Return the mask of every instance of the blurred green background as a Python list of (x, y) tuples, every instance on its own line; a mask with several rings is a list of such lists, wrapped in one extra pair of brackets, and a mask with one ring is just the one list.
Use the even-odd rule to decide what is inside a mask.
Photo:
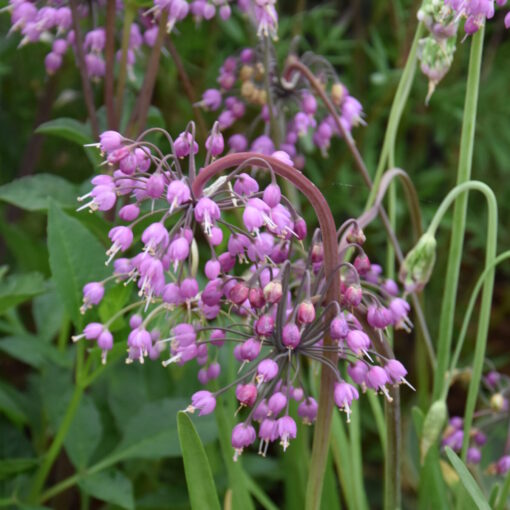
[[(195, 367), (127, 366), (117, 359), (87, 391), (69, 435), (51, 473), (48, 487), (100, 461), (121, 445), (133, 450), (94, 480), (87, 477), (46, 504), (54, 508), (100, 508), (175, 509), (189, 506), (175, 428), (175, 414), (198, 386)], [(6, 335), (0, 341), (0, 459), (19, 459), (10, 464), (0, 461), (0, 501), (16, 491), (23, 496), (29, 476), (56, 429), (73, 391), (71, 367), (75, 348), (69, 340), (73, 328), (51, 278), (46, 237), (46, 210), (28, 210), (0, 203), (0, 259), (11, 274), (30, 274), (27, 290), (18, 307), (5, 306), (0, 288), (0, 331)], [(389, 109), (416, 26), (417, 1), (306, 2), (306, 15), (297, 12), (305, 2), (279, 1), (280, 27), (276, 53), (282, 66), (293, 36), (300, 32), (299, 49), (325, 56), (335, 67), (341, 79), (364, 106), (366, 125), (353, 131), (356, 142), (371, 172), (375, 171)], [(0, 37), (0, 185), (26, 175), (51, 173), (69, 180), (66, 212), (104, 241), (108, 226), (104, 220), (73, 212), (74, 194), (97, 171), (78, 144), (57, 137), (34, 135), (35, 126), (58, 117), (86, 118), (77, 70), (69, 55), (62, 70), (48, 79), (42, 62), (48, 49), (41, 44), (17, 48), (18, 36)], [(426, 106), (427, 80), (418, 72), (398, 135), (396, 163), (411, 175), (418, 191), (425, 225), (455, 181), (469, 45), (459, 41), (453, 66)], [(490, 184), (499, 200), (499, 251), (510, 248), (510, 102), (508, 98), (510, 43), (499, 12), (486, 34), (472, 177)], [(228, 22), (211, 21), (196, 28), (190, 19), (179, 25), (173, 40), (198, 96), (207, 88), (214, 86), (218, 69), (226, 57), (255, 42), (249, 25), (237, 14)], [(361, 213), (368, 194), (343, 143), (334, 143), (326, 160), (316, 152), (307, 155), (306, 172), (325, 193), (339, 222)], [(252, 452), (242, 456), (244, 468), (279, 508), (298, 509), (303, 490), (300, 447), (294, 446), (283, 456), (275, 449), (269, 459), (261, 459)], [(194, 115), (171, 58), (164, 54), (155, 91), (151, 120), (176, 136)], [(486, 228), (486, 208), (480, 196), (470, 195), (467, 233), (459, 293), (459, 323), (471, 289), (482, 268)], [(508, 368), (507, 342), (510, 331), (510, 268), (503, 266), (497, 272), (489, 346), (490, 359), (504, 371)], [(364, 470), (370, 508), (380, 507), (382, 460), (375, 428), (367, 402), (361, 402)], [(214, 420), (196, 420), (221, 491), (228, 486), (227, 474), (216, 439), (218, 432)], [(416, 485), (416, 448), (408, 419), (404, 424), (408, 443), (404, 483), (406, 507), (413, 508)], [(445, 267), (440, 257), (426, 296), (426, 312), (434, 339)], [(396, 337), (396, 354), (409, 368), (411, 383), (416, 384), (416, 362), (425, 363), (416, 354), (413, 334)], [(367, 230), (367, 250), (373, 262), (385, 263), (385, 233), (377, 222)], [(397, 231), (405, 251), (411, 247), (412, 235), (404, 200), (399, 196)], [(448, 405), (452, 414), (462, 413), (466, 389), (460, 377)], [(496, 430), (483, 456), (482, 467), (495, 458), (500, 439)], [(440, 230), (438, 254), (447, 253), (449, 215)], [(419, 403), (417, 395), (403, 390), (404, 417), (412, 404)], [(10, 26), (7, 13), (0, 15), (0, 33), (6, 34)], [(101, 488), (107, 486), (117, 494), (102, 504)], [(473, 335), (469, 335), (464, 364), (470, 363)], [(340, 490), (333, 478), (326, 489), (334, 495)], [(103, 91), (100, 85), (95, 87), (98, 105)], [(142, 79), (138, 68), (138, 82), (132, 85), (133, 96)], [(119, 324), (117, 335), (125, 334), (125, 324)], [(216, 116), (205, 113), (210, 127)], [(33, 289), (34, 278), (40, 278), (38, 289)], [(110, 303), (125, 299), (114, 295)], [(242, 123), (234, 126), (242, 133)]]

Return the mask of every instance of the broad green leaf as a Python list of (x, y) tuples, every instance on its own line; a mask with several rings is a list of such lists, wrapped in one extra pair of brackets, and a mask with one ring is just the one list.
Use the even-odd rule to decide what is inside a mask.
[(46, 122), (37, 127), (35, 131), (37, 133), (55, 136), (74, 142), (80, 145), (94, 143), (89, 126), (71, 118), (67, 118), (63, 117)]
[(0, 234), (3, 238), (6, 245), (16, 262), (16, 267), (23, 271), (36, 271), (44, 274), (49, 275), (48, 252), (46, 242), (40, 239), (35, 238), (33, 234), (25, 229), (20, 228), (20, 225), (13, 223), (10, 224), (0, 218)]
[(42, 338), (29, 334), (25, 334), (6, 337), (0, 340), (0, 350), (6, 353), (12, 357), (21, 361), (35, 368), (40, 368), (46, 363), (53, 363), (62, 367), (71, 367), (71, 360), (67, 353), (60, 352), (52, 345), (46, 342)]
[(451, 463), (459, 475), (461, 481), (467, 491), (473, 500), (479, 510), (490, 510), (490, 507), (486, 499), (479, 486), (464, 463), (449, 446), (445, 447), (445, 451)]
[(192, 510), (215, 509), (220, 510), (220, 506), (209, 462), (203, 446), (194, 426), (187, 414), (183, 412), (179, 412), (177, 418), (179, 439), (181, 446), (183, 456), (184, 468), (191, 506)]
[(104, 249), (94, 236), (77, 220), (66, 215), (54, 202), (49, 207), (48, 222), (48, 242), (50, 262), (50, 266), (55, 284), (71, 318), (76, 326), (80, 327), (83, 322), (83, 317), (79, 311), (82, 301), (82, 288), (87, 282), (101, 280), (108, 274), (104, 263), (105, 259)]
[[(116, 313), (120, 311), (127, 303), (133, 291), (131, 286), (117, 285), (107, 289), (104, 297), (98, 308), (100, 320), (104, 323)], [(112, 332), (122, 329), (126, 323), (125, 319), (121, 316), (111, 324), (109, 328)]]
[(0, 314), (11, 308), (20, 304), (36, 295), (41, 294), (45, 289), (43, 276), (39, 273), (13, 274), (0, 281)]
[(133, 510), (135, 507), (132, 483), (124, 474), (117, 470), (108, 470), (106, 471), (94, 474), (83, 479), (79, 483), (80, 489), (97, 499), (119, 506), (128, 510)]
[(6, 415), (9, 420), (17, 424), (26, 424), (28, 420), (21, 401), (23, 399), (23, 395), (14, 388), (0, 381), (0, 412)]
[(38, 460), (34, 458), (9, 458), (5, 459), (0, 459), (0, 480), (2, 480), (32, 469), (38, 465)]
[(74, 466), (79, 469), (87, 467), (92, 456), (101, 439), (102, 429), (101, 418), (92, 398), (88, 395), (84, 395), (81, 400), (77, 411), (64, 442), (66, 450)]
[[(128, 421), (124, 430), (122, 440), (114, 451), (100, 463), (106, 466), (130, 458), (139, 458), (156, 459), (166, 457), (177, 457), (181, 455), (177, 432), (176, 416), (178, 411), (186, 408), (189, 402), (181, 399), (164, 399), (148, 403), (144, 406)], [(217, 432), (214, 423), (210, 417), (197, 418), (197, 427), (204, 442), (209, 442), (215, 439)]]
[(78, 192), (76, 186), (64, 179), (55, 175), (49, 174), (39, 174), (31, 176), (23, 177), (13, 181), (0, 187), (0, 201), (4, 201), (25, 210), (32, 211), (43, 211), (48, 209), (50, 199), (64, 208), (72, 208), (77, 206), (76, 198)]
[(34, 317), (38, 335), (46, 340), (50, 340), (58, 333), (63, 321), (65, 312), (64, 305), (52, 281), (48, 286), (48, 290), (43, 294), (36, 296), (32, 302), (32, 313)]

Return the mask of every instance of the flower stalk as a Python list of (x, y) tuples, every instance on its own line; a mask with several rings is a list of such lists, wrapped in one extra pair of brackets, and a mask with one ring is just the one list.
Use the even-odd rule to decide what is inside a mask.
[[(444, 391), (446, 380), (446, 371), (449, 362), (453, 331), (453, 326), (460, 267), (465, 229), (468, 195), (463, 193), (456, 201), (453, 215), (452, 228), (444, 291), (439, 326), (439, 336), (437, 346), (437, 366), (434, 381), (433, 400), (437, 400)], [(472, 37), (464, 112), (461, 137), (459, 162), (457, 174), (457, 185), (463, 184), (469, 180), (471, 175), (472, 159), (476, 121), (478, 96), (483, 46), (484, 29), (483, 27)]]
[[(252, 158), (262, 159), (268, 163), (276, 174), (294, 184), (305, 196), (315, 210), (321, 231), (324, 250), (324, 264), (325, 278), (329, 279), (335, 272), (338, 261), (336, 233), (336, 226), (330, 209), (324, 197), (317, 187), (302, 174), (279, 160), (275, 158), (259, 154), (247, 153), (237, 153), (228, 155), (215, 161), (203, 169), (193, 182), (192, 189), (193, 193), (196, 197), (200, 196), (205, 185), (211, 178), (221, 173), (226, 169), (240, 165)], [(333, 407), (333, 390), (335, 379), (334, 373), (330, 370), (324, 369), (321, 373), (321, 382), (319, 400), (319, 408), (314, 436), (305, 506), (306, 510), (314, 510), (319, 509), (329, 448), (329, 440)], [(326, 297), (326, 303), (340, 302), (340, 282), (338, 278), (332, 278)], [(335, 364), (337, 354), (332, 351), (324, 355)], [(327, 333), (324, 338), (325, 347), (334, 345)]]

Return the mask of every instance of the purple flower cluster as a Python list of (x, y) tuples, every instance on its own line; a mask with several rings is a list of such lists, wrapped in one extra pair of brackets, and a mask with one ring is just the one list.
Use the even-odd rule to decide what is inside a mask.
[[(8, 10), (11, 14), (11, 25), (10, 33), (19, 31), (22, 37), (20, 47), (29, 43), (43, 42), (51, 44), (51, 51), (45, 56), (45, 66), (48, 74), (53, 74), (62, 66), (63, 60), (69, 49), (75, 50), (75, 35), (72, 26), (72, 12), (66, 1), (53, 0), (37, 3), (27, 0), (9, 0)], [(231, 16), (230, 0), (155, 0), (153, 7), (147, 10), (140, 10), (136, 19), (131, 25), (127, 56), (128, 72), (132, 75), (137, 56), (141, 54), (143, 45), (150, 48), (154, 46), (158, 32), (158, 21), (163, 11), (167, 16), (167, 30), (171, 31), (176, 24), (191, 15), (196, 22), (212, 19), (218, 12), (221, 19), (226, 20)], [(106, 40), (105, 26), (96, 26), (92, 29), (85, 32), (83, 44), (85, 55), (85, 61), (89, 77), (96, 81), (105, 75), (106, 66), (103, 54)], [(277, 17), (275, 7), (275, 0), (238, 1), (241, 10), (247, 13), (254, 22), (260, 35), (271, 35), (276, 37)], [(88, 17), (92, 8), (99, 10), (94, 15), (104, 20), (105, 0), (101, 0), (92, 7), (85, 3), (79, 3), (78, 14), (82, 21)], [(122, 2), (117, 2), (118, 26), (120, 30), (124, 13), (124, 6)], [(116, 56), (119, 61), (122, 52), (119, 48)], [(87, 24), (82, 22), (84, 30)]]
[[(365, 237), (354, 219), (347, 221), (338, 232), (338, 270), (327, 279), (324, 273), (323, 241), (319, 230), (308, 236), (306, 223), (282, 193), (270, 163), (254, 154), (224, 176), (218, 177), (197, 195), (193, 185), (205, 168), (197, 169), (196, 158), (200, 149), (194, 138), (193, 124), (174, 140), (165, 132), (153, 128), (132, 141), (113, 131), (102, 133), (99, 144), (109, 171), (92, 179), (93, 189), (79, 200), (87, 202), (80, 209), (109, 211), (118, 206), (117, 215), (122, 224), (111, 228), (107, 263), (113, 262), (113, 274), (103, 281), (89, 283), (84, 287), (82, 312), (101, 302), (108, 284), (135, 285), (139, 297), (103, 324), (91, 321), (75, 339), (96, 340), (104, 361), (114, 342), (108, 326), (121, 315), (129, 315), (130, 332), (127, 337), (127, 363), (163, 358), (162, 365), (198, 363), (198, 381), (204, 385), (220, 376), (219, 351), (233, 345), (232, 354), (239, 364), (238, 377), (216, 392), (201, 390), (192, 395), (188, 412), (213, 413), (218, 395), (234, 387), (242, 421), (231, 431), (235, 457), (259, 438), (261, 455), (265, 455), (271, 443), (279, 441), (285, 451), (298, 429), (289, 409), (292, 400), (297, 402), (297, 415), (308, 425), (316, 419), (319, 406), (306, 387), (308, 364), (317, 362), (335, 373), (334, 401), (350, 418), (352, 402), (369, 389), (392, 399), (387, 389), (406, 381), (407, 371), (399, 361), (378, 355), (372, 344), (390, 326), (409, 328), (409, 305), (400, 297), (396, 282), (382, 279), (380, 266), (372, 265), (362, 247)], [(204, 167), (223, 152), (223, 138), (216, 124), (205, 144)], [(171, 145), (168, 155), (144, 139), (153, 131), (162, 132)], [(326, 304), (325, 297), (333, 277), (341, 280), (341, 300)], [(342, 377), (339, 365), (346, 367), (348, 378)], [(275, 158), (291, 163), (289, 158), (276, 153)]]
[[(448, 446), (453, 450), (457, 452), (461, 451), (464, 437), (463, 426), (463, 422), (462, 418), (455, 416), (450, 419), (448, 425), (443, 434), (442, 446)], [(472, 428), (470, 432), (470, 445), (467, 452), (467, 462), (471, 464), (478, 464), (481, 459), (481, 448), (487, 441), (487, 436), (480, 429)]]
[[(489, 403), (485, 407), (478, 409), (474, 415), (477, 425), (472, 427), (469, 433), (469, 444), (467, 452), (467, 462), (473, 464), (479, 464), (482, 457), (482, 447), (487, 443), (487, 439), (494, 435), (492, 430), (499, 422), (508, 420), (510, 380), (507, 376), (492, 369), (485, 374), (482, 380), (482, 401)], [(464, 438), (464, 423), (461, 417), (453, 416), (443, 432), (442, 441), (442, 446), (448, 446), (457, 452), (461, 452)], [(510, 469), (510, 457), (508, 449), (508, 434), (503, 456), (488, 466), (488, 473), (498, 475), (505, 475)]]
[[(485, 23), (486, 19), (491, 19), (495, 13), (495, 3), (499, 6), (504, 6), (508, 0), (444, 0), (446, 5), (454, 11), (459, 19), (461, 16), (466, 18), (464, 29), (467, 35), (471, 35), (477, 32), (481, 26)], [(506, 29), (510, 28), (510, 12), (508, 12), (505, 17), (504, 21)]]
[[(65, 2), (45, 2), (37, 4), (27, 0), (10, 0), (9, 5), (12, 26), (10, 32), (20, 31), (22, 38), (20, 46), (30, 43), (42, 42), (51, 44), (51, 51), (45, 56), (45, 66), (48, 74), (53, 74), (62, 66), (63, 60), (69, 49), (75, 50), (75, 34), (72, 28), (72, 12)], [(105, 73), (104, 51), (106, 40), (105, 28), (100, 25), (84, 33), (83, 46), (88, 75), (92, 79), (97, 80), (103, 77)], [(158, 29), (152, 17), (140, 14), (137, 21), (132, 23), (127, 54), (127, 69), (131, 72), (143, 45), (150, 47), (154, 45)], [(85, 3), (80, 3), (78, 7), (78, 13), (81, 20), (89, 15), (90, 7)], [(120, 22), (123, 15), (123, 3), (117, 3), (117, 14)], [(104, 10), (105, 2), (101, 0), (96, 7)], [(119, 61), (121, 57), (120, 48), (116, 56)]]
[[(213, 111), (221, 110), (217, 119), (221, 130), (226, 131), (240, 121), (251, 121), (254, 115), (248, 115), (250, 108), (256, 111), (250, 132), (255, 133), (251, 139), (239, 134), (234, 134), (227, 140), (230, 151), (237, 152), (249, 150), (269, 155), (277, 149), (285, 151), (291, 158), (296, 168), (303, 168), (305, 161), (299, 141), (308, 138), (313, 145), (326, 155), (334, 136), (340, 136), (338, 128), (332, 116), (321, 106), (315, 91), (304, 83), (286, 83), (279, 74), (274, 63), (266, 69), (261, 49), (246, 48), (237, 56), (229, 56), (221, 66), (217, 80), (220, 89), (209, 89), (205, 91), (199, 104), (205, 109)], [(348, 134), (355, 127), (363, 123), (363, 113), (361, 103), (350, 94), (345, 86), (336, 78), (331, 82), (331, 74), (335, 72), (329, 67), (317, 71), (318, 79), (336, 108), (343, 128)], [(281, 136), (282, 142), (277, 148), (269, 135), (271, 128), (271, 120), (270, 103), (273, 109), (272, 116), (277, 118), (282, 130)], [(302, 59), (313, 61), (313, 57), (309, 55)], [(268, 91), (267, 82), (271, 84)]]

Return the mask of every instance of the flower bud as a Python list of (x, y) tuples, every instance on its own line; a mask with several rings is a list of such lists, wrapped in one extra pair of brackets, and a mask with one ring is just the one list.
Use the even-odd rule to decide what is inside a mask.
[(271, 281), (264, 287), (263, 292), (265, 300), (269, 303), (274, 304), (279, 302), (282, 296), (282, 284), (278, 281)]
[(429, 280), (434, 266), (436, 255), (436, 241), (433, 235), (425, 232), (419, 240), (415, 247), (408, 253), (403, 262), (400, 269), (399, 276), (400, 281), (404, 284), (406, 290), (412, 292), (421, 291), (425, 286)]
[(310, 324), (315, 320), (316, 314), (315, 308), (313, 304), (309, 301), (304, 301), (298, 305), (297, 314), (297, 319), (299, 323), (304, 324)]

